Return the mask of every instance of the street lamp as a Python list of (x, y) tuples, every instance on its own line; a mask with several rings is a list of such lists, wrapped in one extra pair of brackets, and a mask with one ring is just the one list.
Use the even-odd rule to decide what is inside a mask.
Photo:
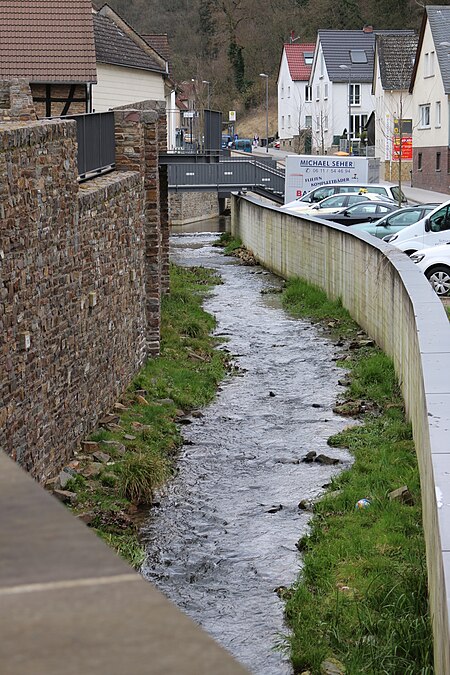
[(210, 81), (202, 80), (202, 83), (207, 85), (207, 103), (208, 111), (210, 108)]
[(351, 112), (351, 67), (342, 64), (339, 67), (344, 70), (348, 70), (348, 130), (347, 135), (348, 145), (348, 149), (349, 155), (351, 151), (350, 148), (350, 144)]
[(268, 75), (264, 73), (260, 73), (260, 77), (265, 78), (266, 82), (266, 151), (268, 154), (268, 79)]

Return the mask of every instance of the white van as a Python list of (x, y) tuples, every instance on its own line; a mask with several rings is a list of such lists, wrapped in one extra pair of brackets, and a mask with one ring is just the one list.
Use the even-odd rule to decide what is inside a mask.
[(415, 223), (409, 226), (404, 228), (395, 234), (387, 235), (383, 239), (397, 247), (409, 255), (423, 248), (433, 246), (450, 242), (450, 200), (434, 208), (431, 212)]

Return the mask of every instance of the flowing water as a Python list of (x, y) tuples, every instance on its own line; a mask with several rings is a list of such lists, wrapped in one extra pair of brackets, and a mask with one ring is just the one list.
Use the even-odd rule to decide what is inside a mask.
[[(171, 235), (171, 259), (179, 265), (202, 265), (219, 271), (224, 283), (216, 287), (204, 307), (218, 319), (216, 334), (227, 338), (226, 345), (240, 369), (239, 375), (228, 378), (221, 386), (215, 401), (183, 428), (184, 444), (179, 459), (179, 472), (162, 497), (159, 508), (153, 509), (144, 531), (148, 554), (142, 573), (255, 675), (287, 675), (292, 671), (286, 651), (275, 647), (283, 645), (288, 631), (283, 622), (283, 604), (274, 589), (294, 583), (302, 561), (295, 544), (307, 531), (310, 514), (297, 508), (300, 500), (317, 498), (332, 476), (350, 464), (351, 456), (343, 450), (330, 449), (325, 441), (349, 422), (331, 412), (340, 388), (337, 382), (343, 371), (335, 366), (336, 349), (320, 330), (305, 321), (292, 319), (282, 310), (279, 294), (263, 292), (283, 285), (281, 280), (258, 267), (242, 266), (237, 259), (224, 256), (212, 243), (218, 235), (206, 232), (212, 223), (200, 224), (203, 231)], [(302, 457), (311, 450), (341, 459), (338, 467), (301, 463)]]

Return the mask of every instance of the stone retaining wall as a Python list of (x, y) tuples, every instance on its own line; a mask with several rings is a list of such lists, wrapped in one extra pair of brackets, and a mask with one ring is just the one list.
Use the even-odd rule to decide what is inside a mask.
[(216, 191), (206, 192), (195, 191), (189, 192), (169, 192), (169, 221), (170, 225), (181, 225), (200, 220), (204, 220), (215, 217), (219, 215), (219, 199)]
[(0, 123), (0, 171), (4, 179), (0, 187), (0, 326), (2, 334), (0, 353), (0, 446), (35, 477), (43, 481), (66, 462), (81, 439), (94, 428), (100, 415), (106, 411), (128, 385), (147, 357), (159, 353), (160, 303), (162, 270), (167, 269), (168, 261), (163, 262), (161, 225), (159, 218), (158, 146), (159, 142), (157, 113), (134, 111), (116, 113), (117, 171), (79, 186), (77, 179), (76, 122), (56, 120)]
[(232, 234), (239, 237), (265, 267), (285, 278), (299, 276), (324, 289), (331, 298), (340, 298), (353, 317), (393, 360), (402, 389), (408, 416), (412, 423), (421, 479), (424, 531), (426, 544), (430, 603), (434, 637), (435, 671), (438, 675), (449, 675), (450, 669), (449, 609), (447, 594), (450, 589), (450, 392), (450, 327), (441, 303), (424, 277), (401, 251), (364, 233), (356, 234), (341, 226), (323, 222), (318, 219), (289, 215), (250, 197), (232, 196)]

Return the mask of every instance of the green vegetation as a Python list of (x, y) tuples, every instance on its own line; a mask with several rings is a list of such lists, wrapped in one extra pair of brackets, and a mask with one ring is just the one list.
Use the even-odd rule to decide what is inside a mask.
[(219, 247), (222, 247), (224, 255), (230, 255), (235, 251), (243, 247), (241, 239), (232, 237), (231, 233), (225, 232), (220, 235), (219, 239), (212, 245)]
[(228, 366), (226, 354), (216, 349), (217, 340), (210, 334), (215, 325), (215, 319), (202, 309), (203, 298), (220, 279), (210, 270), (203, 268), (180, 268), (171, 266), (170, 292), (162, 302), (161, 356), (148, 361), (111, 415), (111, 421), (91, 435), (90, 439), (98, 444), (93, 449), (107, 454), (111, 459), (103, 464), (92, 461), (92, 456), (80, 455), (75, 463), (78, 474), (65, 488), (76, 493), (77, 501), (71, 508), (120, 554), (136, 567), (142, 563), (143, 552), (138, 539), (138, 526), (146, 515), (156, 492), (172, 474), (177, 452), (183, 442), (176, 421), (188, 411), (204, 405), (212, 400)]
[[(345, 665), (347, 674), (367, 673), (396, 675), (432, 673), (432, 640), (428, 609), (426, 566), (421, 516), (420, 482), (410, 425), (405, 420), (402, 400), (391, 361), (367, 340), (361, 339), (361, 333), (339, 302), (332, 303), (321, 290), (311, 287), (297, 279), (288, 283), (284, 298), (286, 308), (295, 315), (323, 322), (332, 332), (359, 346), (348, 351), (350, 358), (342, 364), (349, 369), (350, 383), (344, 400), (363, 400), (366, 411), (360, 424), (351, 426), (328, 440), (331, 446), (348, 448), (354, 457), (353, 467), (333, 479), (330, 489), (316, 505), (309, 534), (297, 543), (304, 556), (303, 567), (297, 584), (287, 593), (286, 616), (293, 633), (288, 639), (295, 672), (309, 671), (314, 675), (321, 672), (320, 666), (325, 658), (334, 658)], [(403, 500), (390, 500), (389, 492), (406, 485), (409, 491)], [(362, 497), (370, 501), (368, 508), (354, 508)]]

